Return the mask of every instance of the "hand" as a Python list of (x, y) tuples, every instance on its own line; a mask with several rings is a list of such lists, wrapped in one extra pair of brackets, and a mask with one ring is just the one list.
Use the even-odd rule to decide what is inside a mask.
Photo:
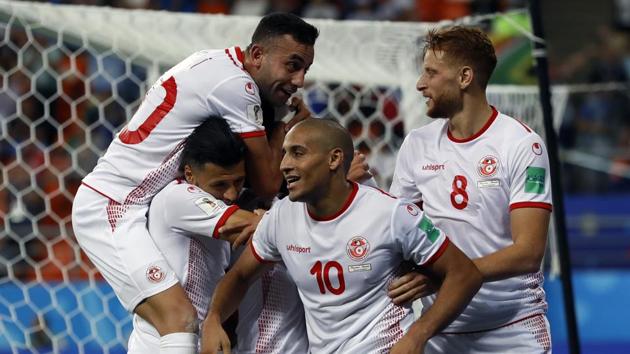
[(288, 121), (285, 127), (285, 131), (289, 131), (293, 126), (302, 121), (306, 119), (311, 118), (312, 115), (309, 109), (301, 98), (295, 96), (290, 99), (289, 109), (295, 113), (293, 117)]
[(255, 231), (257, 226), (264, 214), (265, 210), (260, 209), (256, 209), (253, 214), (246, 218), (243, 218), (233, 222), (227, 223), (219, 229), (219, 237), (230, 242), (233, 250), (247, 243)]
[(231, 354), (231, 343), (218, 318), (216, 315), (208, 315), (202, 326), (201, 347), (200, 354), (218, 354), (221, 349), (223, 354)]
[(426, 342), (414, 340), (409, 333), (403, 336), (391, 349), (390, 354), (424, 354), (424, 349)]
[(369, 166), (366, 160), (365, 155), (355, 150), (352, 162), (349, 171), (347, 175), (347, 179), (360, 183), (372, 177), (372, 175), (369, 171)]
[(436, 287), (429, 277), (420, 273), (415, 271), (412, 271), (394, 280), (389, 286), (388, 290), (388, 295), (397, 306), (405, 303), (414, 301), (422, 297), (435, 293)]

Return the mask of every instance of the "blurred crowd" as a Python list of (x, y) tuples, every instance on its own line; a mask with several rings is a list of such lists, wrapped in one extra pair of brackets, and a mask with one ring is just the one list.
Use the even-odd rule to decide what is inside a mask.
[[(72, 198), (83, 176), (90, 171), (113, 137), (131, 115), (148, 83), (146, 69), (113, 54), (97, 55), (68, 43), (59, 48), (56, 42), (64, 42), (43, 32), (28, 32), (16, 24), (0, 28), (0, 72), (3, 78), (0, 90), (0, 118), (2, 133), (0, 144), (0, 162), (3, 171), (0, 189), (0, 259), (0, 277), (27, 279), (69, 279), (84, 278), (95, 272), (76, 247), (70, 224)], [(609, 193), (630, 192), (630, 89), (575, 92), (570, 94), (562, 121), (560, 145), (565, 150), (582, 151), (603, 160), (601, 168), (593, 169), (583, 164), (565, 163), (565, 185), (569, 193)], [(505, 10), (525, 6), (521, 0), (271, 0), (108, 0), (66, 1), (58, 0), (54, 2), (193, 12), (259, 15), (275, 11), (289, 11), (309, 18), (430, 21)], [(393, 156), (405, 133), (399, 114), (400, 91), (384, 88), (365, 90), (357, 85), (341, 88), (334, 85), (313, 87), (307, 98), (316, 114), (325, 114), (327, 109), (339, 116), (347, 116), (347, 125), (359, 147), (366, 154), (376, 147), (382, 155)], [(627, 82), (630, 75), (630, 43), (628, 33), (602, 28), (599, 33), (601, 40), (592, 42), (566, 59), (551, 59), (551, 75), (553, 83), (586, 83)], [(536, 77), (531, 65), (531, 51), (526, 40), (517, 46), (503, 34), (499, 24), (493, 36), (501, 58), (515, 57), (514, 61), (500, 59), (510, 71), (499, 68), (492, 83), (534, 84)], [(327, 107), (331, 92), (336, 93), (334, 107)], [(391, 159), (380, 169), (391, 172)]]

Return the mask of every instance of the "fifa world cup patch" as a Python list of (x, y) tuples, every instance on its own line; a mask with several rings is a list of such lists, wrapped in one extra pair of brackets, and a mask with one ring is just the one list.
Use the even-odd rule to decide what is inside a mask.
[(436, 228), (435, 227), (430, 219), (425, 215), (424, 215), (421, 220), (418, 226), (418, 228), (422, 230), (427, 236), (429, 240), (433, 243), (436, 241), (440, 234), (440, 231)]
[(263, 121), (263, 114), (261, 106), (257, 104), (253, 104), (251, 105), (247, 105), (247, 116), (250, 121), (252, 121), (256, 122), (256, 124), (262, 125)]
[(213, 216), (219, 211), (220, 207), (216, 201), (209, 197), (203, 197), (196, 200), (195, 203), (201, 210), (209, 216)]
[(524, 188), (526, 193), (531, 193), (540, 194), (544, 193), (545, 187), (545, 180), (546, 170), (545, 168), (529, 166), (526, 170), (526, 179)]

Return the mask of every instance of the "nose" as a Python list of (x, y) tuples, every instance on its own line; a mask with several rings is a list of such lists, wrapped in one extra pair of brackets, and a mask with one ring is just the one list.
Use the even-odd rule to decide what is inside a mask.
[(288, 153), (285, 153), (281, 161), (280, 166), (280, 170), (283, 174), (291, 170), (290, 158), (288, 157)]
[(304, 86), (305, 76), (305, 72), (304, 70), (300, 70), (294, 74), (291, 80), (291, 84), (299, 88), (301, 88)]
[(421, 92), (425, 90), (427, 87), (427, 86), (424, 79), (424, 75), (421, 75), (418, 79), (416, 86), (417, 91)]
[(224, 201), (228, 204), (232, 204), (235, 203), (238, 197), (238, 190), (236, 186), (232, 185), (225, 191), (223, 197)]

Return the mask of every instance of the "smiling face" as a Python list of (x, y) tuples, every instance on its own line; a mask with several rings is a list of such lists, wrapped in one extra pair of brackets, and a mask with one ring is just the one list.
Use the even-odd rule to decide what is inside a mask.
[(317, 135), (309, 134), (308, 129), (300, 126), (296, 126), (286, 135), (283, 146), (285, 153), (281, 163), (280, 168), (286, 181), (290, 200), (314, 204), (320, 200), (326, 194), (328, 185), (331, 177), (331, 167), (329, 163), (332, 152), (322, 146), (322, 144), (317, 143), (318, 139)]
[(314, 58), (314, 51), (313, 46), (302, 44), (294, 40), (292, 36), (287, 34), (266, 41), (264, 45), (254, 45), (251, 49), (251, 55), (258, 70), (252, 75), (261, 92), (261, 95), (275, 106), (280, 106), (284, 104), (293, 93), (304, 86), (305, 75), (313, 62)]
[(417, 88), (427, 100), (427, 116), (434, 118), (449, 118), (462, 109), (463, 102), (462, 95), (462, 91), (459, 84), (459, 77), (460, 65), (448, 59), (443, 51), (435, 50), (427, 50), (424, 57), (423, 71), (417, 83)]
[(233, 204), (237, 199), (243, 187), (245, 179), (245, 165), (244, 160), (232, 166), (228, 167), (223, 167), (210, 162), (206, 163), (201, 166), (197, 166), (185, 165), (184, 170), (185, 177), (188, 183), (195, 185), (216, 198), (221, 200), (228, 204)]

